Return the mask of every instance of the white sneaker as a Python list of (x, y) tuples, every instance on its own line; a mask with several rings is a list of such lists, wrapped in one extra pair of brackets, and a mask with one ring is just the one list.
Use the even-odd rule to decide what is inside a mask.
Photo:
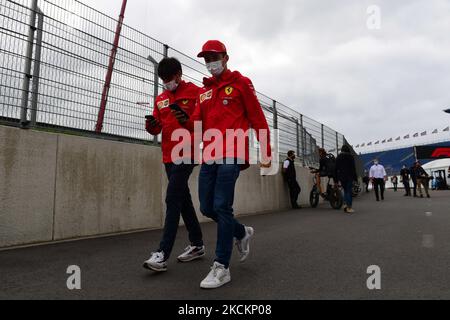
[(167, 271), (167, 261), (165, 260), (164, 253), (162, 252), (155, 252), (157, 253), (152, 253), (150, 259), (144, 262), (143, 267), (150, 270), (157, 272), (163, 272)]
[(192, 246), (188, 246), (185, 250), (178, 258), (179, 262), (188, 262), (201, 258), (206, 255), (205, 254), (205, 246), (200, 247)]
[(243, 262), (246, 260), (250, 252), (250, 241), (251, 239), (254, 235), (254, 229), (251, 227), (245, 227), (246, 233), (245, 237), (241, 240), (236, 240), (236, 245), (241, 257), (240, 261)]
[(230, 282), (231, 280), (231, 276), (229, 268), (225, 270), (225, 266), (215, 261), (212, 267), (210, 272), (206, 278), (201, 282), (200, 287), (204, 289), (213, 289), (218, 288)]

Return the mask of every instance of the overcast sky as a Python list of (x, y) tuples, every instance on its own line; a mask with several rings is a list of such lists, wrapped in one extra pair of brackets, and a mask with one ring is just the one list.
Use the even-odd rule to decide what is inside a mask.
[[(191, 56), (196, 56), (203, 43), (209, 39), (219, 39), (227, 45), (230, 57), (229, 69), (237, 70), (251, 78), (257, 90), (343, 133), (352, 144), (372, 141), (437, 128), (441, 130), (450, 124), (450, 115), (443, 113), (443, 109), (450, 106), (450, 0), (403, 0), (389, 1), (375, 0), (329, 1), (307, 0), (264, 1), (250, 0), (207, 1), (199, 0), (129, 0), (126, 14), (125, 23)], [(114, 17), (118, 16), (122, 0), (82, 0), (86, 3)], [(381, 8), (381, 29), (369, 29), (366, 22), (373, 16), (366, 11), (371, 4)]]

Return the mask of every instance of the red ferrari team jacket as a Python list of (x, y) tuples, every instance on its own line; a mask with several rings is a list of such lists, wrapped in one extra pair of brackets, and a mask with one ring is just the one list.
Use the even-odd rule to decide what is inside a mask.
[[(158, 120), (161, 125), (159, 126), (147, 129), (148, 132), (153, 135), (159, 135), (162, 131), (162, 143), (163, 163), (172, 163), (180, 159), (192, 159), (192, 147), (185, 150), (190, 150), (189, 154), (183, 153), (181, 150), (173, 160), (172, 157), (172, 152), (175, 146), (180, 145), (181, 139), (176, 141), (172, 141), (172, 135), (175, 130), (180, 129), (187, 132), (183, 126), (181, 126), (171, 111), (169, 107), (172, 104), (178, 104), (188, 115), (192, 115), (195, 109), (196, 99), (197, 99), (200, 88), (192, 83), (182, 81), (175, 92), (165, 91), (160, 95), (159, 95), (155, 101), (153, 116)], [(193, 145), (193, 140), (190, 136), (190, 145)]]
[[(261, 106), (257, 98), (256, 93), (251, 80), (245, 77), (237, 71), (233, 72), (226, 70), (219, 79), (213, 78), (204, 78), (204, 87), (199, 91), (195, 110), (190, 119), (185, 125), (190, 131), (194, 130), (196, 122), (202, 121), (203, 137), (203, 162), (222, 160), (227, 158), (238, 159), (245, 162), (243, 169), (249, 168), (249, 140), (248, 136), (243, 140), (226, 138), (227, 130), (246, 132), (251, 128), (255, 130), (259, 142), (261, 146), (261, 150), (265, 150), (268, 157), (267, 162), (271, 157), (270, 133), (267, 121)], [(212, 131), (208, 133), (209, 129), (221, 133), (221, 144), (223, 148), (219, 154), (212, 152), (206, 152), (211, 144), (218, 139), (216, 134)], [(267, 133), (263, 136), (260, 135), (260, 129)], [(242, 147), (246, 148), (243, 156), (242, 154)]]

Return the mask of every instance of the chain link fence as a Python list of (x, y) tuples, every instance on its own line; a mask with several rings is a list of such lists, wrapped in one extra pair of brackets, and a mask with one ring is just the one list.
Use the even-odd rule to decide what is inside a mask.
[[(85, 132), (95, 132), (101, 100), (118, 21), (76, 0), (0, 0), (0, 118), (3, 122), (20, 124), (24, 126), (50, 126), (79, 130)], [(176, 57), (183, 64), (184, 79), (201, 86), (203, 77), (207, 77), (206, 68), (201, 62), (135, 29), (124, 24), (115, 58), (114, 72), (110, 86), (102, 134), (122, 137), (157, 143), (145, 130), (145, 115), (152, 113), (155, 96), (163, 91), (156, 73), (157, 62), (166, 56)], [(316, 165), (318, 160), (317, 147), (323, 147), (335, 155), (346, 141), (343, 135), (259, 92), (258, 96), (271, 129), (278, 129), (280, 154), (284, 155), (290, 150), (295, 150), (304, 165)], [(252, 145), (256, 151), (259, 143), (252, 140)]]

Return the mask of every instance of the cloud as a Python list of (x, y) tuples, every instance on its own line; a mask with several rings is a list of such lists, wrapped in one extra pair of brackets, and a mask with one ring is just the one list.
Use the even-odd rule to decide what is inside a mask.
[[(231, 56), (230, 68), (239, 70), (250, 77), (259, 91), (343, 133), (351, 143), (356, 143), (448, 125), (449, 120), (441, 110), (450, 105), (450, 40), (448, 36), (450, 32), (450, 3), (444, 0), (416, 1), (389, 1), (385, 0), (361, 1), (300, 1), (288, 0), (282, 1), (232, 0), (225, 2), (166, 0), (148, 1), (134, 0), (129, 2), (126, 23), (187, 54), (194, 57), (206, 39), (221, 39), (227, 44)], [(121, 0), (84, 0), (90, 5), (117, 17)], [(378, 5), (381, 10), (381, 29), (370, 31), (366, 25), (368, 16), (366, 10), (369, 5)]]

